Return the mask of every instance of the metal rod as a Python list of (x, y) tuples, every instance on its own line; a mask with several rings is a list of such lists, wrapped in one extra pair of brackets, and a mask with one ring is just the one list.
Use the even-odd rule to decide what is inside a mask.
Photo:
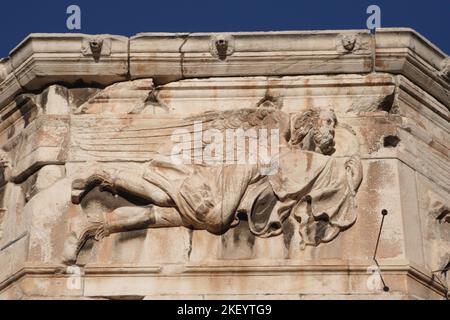
[(376, 246), (374, 252), (373, 259), (375, 262), (378, 268), (380, 278), (383, 284), (383, 289), (385, 292), (389, 291), (389, 287), (386, 284), (383, 277), (381, 272), (381, 268), (376, 258), (377, 253), (381, 236), (381, 234), (384, 223), (385, 216), (389, 213), (388, 212), (386, 209), (383, 209), (381, 213), (382, 213), (382, 219), (377, 239)]
[(382, 230), (384, 222), (385, 216), (386, 215), (383, 215), (379, 231), (378, 235), (375, 249), (373, 257), (375, 260), (377, 252), (380, 240)]
[(28, 232), (26, 231), (17, 238), (9, 242), (2, 247), (1, 247), (0, 251), (2, 251), (11, 246), (20, 240), (28, 235)]

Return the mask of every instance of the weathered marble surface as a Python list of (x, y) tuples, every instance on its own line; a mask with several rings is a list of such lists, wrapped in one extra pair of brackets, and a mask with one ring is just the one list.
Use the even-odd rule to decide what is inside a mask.
[[(450, 261), (450, 195), (450, 106), (447, 56), (413, 31), (405, 29), (385, 29), (373, 36), (363, 31), (345, 31), (217, 34), (141, 34), (134, 37), (41, 34), (29, 37), (12, 52), (9, 58), (0, 61), (0, 297), (9, 299), (60, 298), (111, 298), (130, 297), (148, 299), (186, 298), (191, 299), (239, 298), (314, 299), (408, 299), (412, 298), (443, 299), (450, 279), (442, 271)], [(329, 154), (303, 145), (300, 149), (315, 155), (335, 158), (345, 173), (345, 161), (355, 154), (361, 159), (361, 183), (355, 190), (356, 219), (329, 241), (304, 246), (300, 224), (293, 214), (282, 220), (280, 234), (269, 238), (256, 236), (245, 219), (222, 234), (217, 235), (184, 225), (116, 232), (98, 242), (89, 237), (76, 258), (67, 260), (67, 247), (73, 232), (83, 227), (88, 220), (121, 207), (142, 207), (141, 201), (122, 192), (115, 196), (113, 190), (95, 188), (86, 194), (80, 204), (74, 200), (74, 180), (106, 169), (124, 172), (129, 192), (139, 184), (131, 176), (143, 176), (150, 161), (168, 145), (174, 127), (212, 111), (227, 116), (247, 109), (276, 110), (291, 123), (306, 111), (326, 112), (332, 108), (338, 123), (333, 125), (334, 152)], [(384, 208), (387, 212), (378, 244), (377, 259), (389, 293), (373, 285), (374, 254)], [(178, 208), (157, 208), (156, 217), (172, 217)], [(92, 50), (92, 39), (101, 44), (101, 50)], [(225, 192), (214, 199), (228, 199)], [(288, 125), (291, 135), (297, 129)], [(297, 168), (292, 163), (284, 169)], [(286, 128), (278, 121), (275, 127)]]

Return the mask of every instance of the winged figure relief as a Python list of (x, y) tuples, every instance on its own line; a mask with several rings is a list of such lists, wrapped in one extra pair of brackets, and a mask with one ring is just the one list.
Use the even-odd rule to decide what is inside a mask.
[[(104, 212), (95, 218), (89, 218), (72, 230), (65, 246), (65, 262), (74, 263), (83, 245), (91, 238), (100, 241), (111, 234), (150, 228), (184, 227), (196, 230), (203, 230), (219, 235), (238, 225), (242, 219), (247, 220), (251, 233), (259, 237), (270, 237), (280, 235), (287, 217), (293, 217), (298, 222), (302, 244), (315, 246), (333, 240), (340, 233), (355, 223), (357, 215), (354, 199), (362, 180), (362, 167), (357, 148), (356, 137), (349, 127), (340, 124), (333, 110), (321, 110), (309, 109), (297, 114), (288, 114), (277, 108), (262, 106), (235, 110), (208, 112), (182, 119), (142, 118), (131, 126), (124, 120), (110, 119), (94, 129), (83, 121), (74, 121), (72, 154), (87, 161), (85, 166), (75, 175), (72, 185), (72, 203), (80, 205), (94, 188), (99, 187), (105, 192), (140, 200), (135, 204)], [(345, 139), (343, 146), (355, 145), (352, 150), (341, 148), (336, 139)], [(135, 161), (134, 167), (116, 165), (120, 161)]]

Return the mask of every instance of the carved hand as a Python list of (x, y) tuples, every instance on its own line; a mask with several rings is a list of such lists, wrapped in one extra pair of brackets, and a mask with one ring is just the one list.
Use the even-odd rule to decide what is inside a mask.
[(362, 180), (362, 166), (360, 156), (356, 154), (352, 156), (346, 161), (345, 166), (347, 173), (347, 178), (349, 185), (350, 189), (354, 197), (356, 194), (356, 192)]

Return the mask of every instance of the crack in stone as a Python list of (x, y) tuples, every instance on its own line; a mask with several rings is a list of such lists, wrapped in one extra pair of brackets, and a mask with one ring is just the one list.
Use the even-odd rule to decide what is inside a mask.
[(371, 73), (376, 73), (376, 67), (375, 69), (376, 59), (376, 38), (375, 33), (371, 33), (370, 35), (371, 43), (371, 61), (372, 59)]
[(183, 80), (185, 78), (184, 71), (184, 53), (182, 50), (184, 46), (187, 42), (191, 34), (192, 33), (190, 33), (185, 36), (184, 37), (183, 35), (184, 39), (181, 45), (180, 46), (179, 50), (180, 56), (180, 60), (181, 76)]

